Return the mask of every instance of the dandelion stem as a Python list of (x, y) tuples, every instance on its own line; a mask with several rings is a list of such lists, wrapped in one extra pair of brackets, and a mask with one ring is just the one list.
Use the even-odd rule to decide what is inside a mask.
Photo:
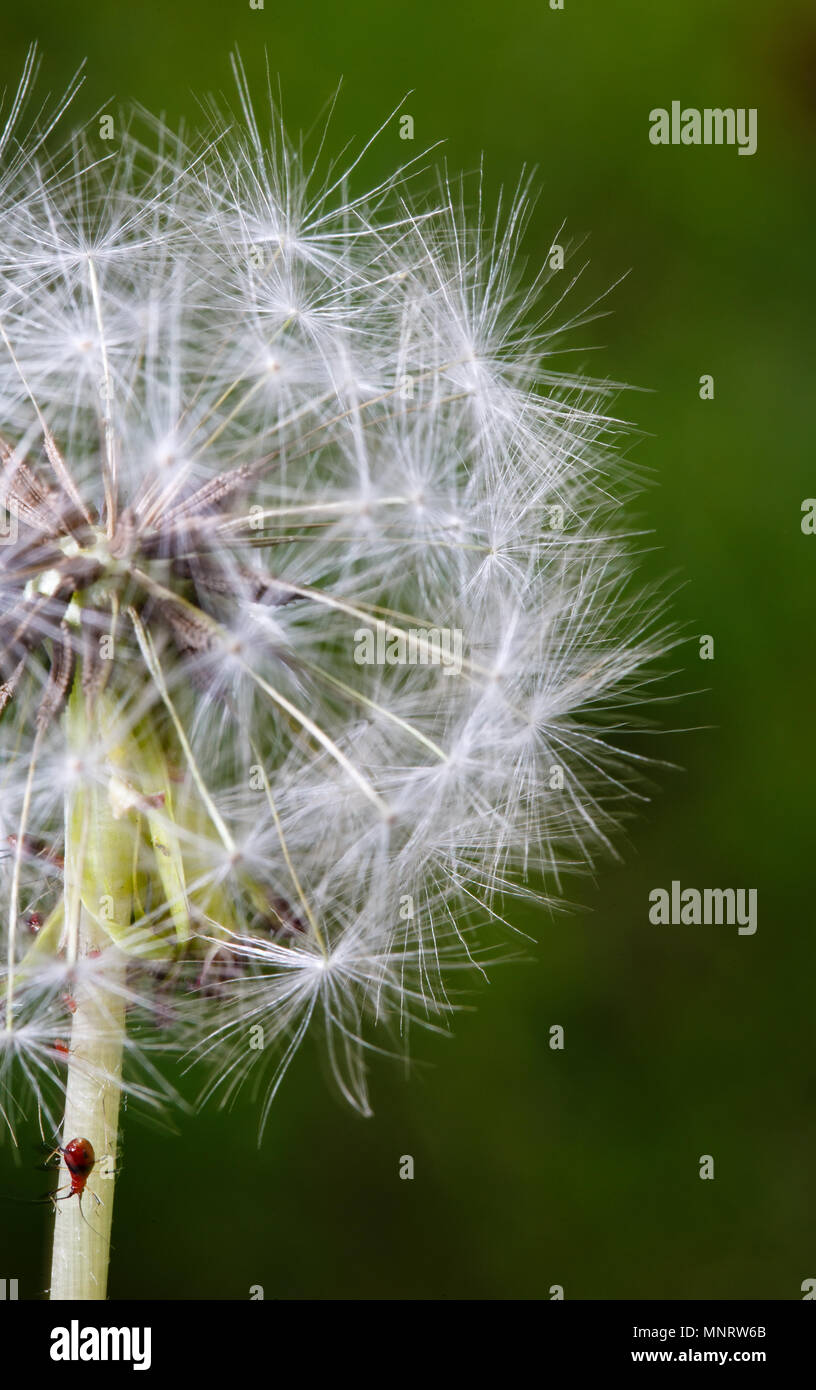
[[(112, 935), (126, 933), (132, 914), (132, 868), (129, 837), (115, 817), (105, 787), (80, 785), (68, 794), (65, 825), (78, 828), (82, 838), (90, 821), (89, 843), (75, 865), (70, 837), (66, 844), (66, 886), (78, 896), (76, 982), (73, 988), (73, 1019), (69, 1052), (62, 1144), (79, 1137), (90, 1141), (97, 1158), (81, 1198), (65, 1197), (56, 1204), (50, 1300), (105, 1300), (107, 1286), (125, 1030), (125, 959), (112, 944)], [(88, 735), (88, 729), (104, 721), (104, 703), (87, 710), (79, 683), (70, 700), (65, 723), (68, 745), (76, 752)], [(64, 1159), (60, 1169), (59, 1188), (71, 1183)]]
[[(57, 1201), (52, 1258), (50, 1294), (51, 1301), (77, 1300), (92, 1301), (106, 1299), (113, 1207), (124, 1033), (124, 961), (113, 967), (106, 951), (104, 984), (87, 982), (77, 987), (70, 1045), (62, 1144), (74, 1138), (89, 1138), (97, 1159), (81, 1197)], [(85, 908), (81, 909), (80, 946), (83, 957), (105, 945), (102, 933)], [(63, 1158), (58, 1179), (61, 1190), (71, 1179)]]

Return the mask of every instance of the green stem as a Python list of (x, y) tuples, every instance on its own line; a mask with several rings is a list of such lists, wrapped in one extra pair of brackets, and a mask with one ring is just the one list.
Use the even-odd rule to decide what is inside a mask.
[[(106, 988), (96, 983), (77, 988), (71, 1035), (63, 1135), (63, 1145), (75, 1138), (89, 1139), (97, 1157), (80, 1201), (75, 1197), (57, 1202), (53, 1247), (50, 1300), (104, 1300), (106, 1296), (114, 1194), (122, 1061), (125, 1030), (124, 999), (113, 986), (124, 984), (124, 964), (114, 968), (121, 976), (117, 980), (106, 958)], [(79, 931), (79, 958), (108, 944), (83, 908)], [(70, 1175), (63, 1160), (60, 1166), (59, 1186), (70, 1184)]]
[[(133, 831), (126, 820), (115, 814), (107, 787), (79, 778), (66, 803), (64, 894), (67, 958), (77, 965), (62, 1137), (62, 1147), (79, 1137), (93, 1145), (96, 1160), (80, 1198), (67, 1195), (56, 1203), (50, 1298), (54, 1300), (102, 1300), (106, 1297), (114, 1190), (125, 1029), (126, 956), (114, 945), (129, 933), (132, 908)], [(77, 682), (70, 699), (65, 724), (68, 747), (81, 759), (89, 746), (91, 730), (99, 740), (111, 737), (112, 713), (101, 699), (89, 710)], [(62, 1159), (58, 1188), (70, 1187), (71, 1175)], [(108, 747), (108, 759), (114, 766), (119, 755), (115, 747)]]

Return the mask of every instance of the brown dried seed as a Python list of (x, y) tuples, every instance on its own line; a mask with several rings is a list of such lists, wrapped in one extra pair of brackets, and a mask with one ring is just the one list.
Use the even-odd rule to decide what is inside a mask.
[(61, 625), (62, 638), (55, 646), (53, 658), (48, 680), (36, 716), (36, 726), (38, 730), (44, 730), (61, 710), (71, 683), (75, 664), (75, 655), (70, 628), (64, 621)]

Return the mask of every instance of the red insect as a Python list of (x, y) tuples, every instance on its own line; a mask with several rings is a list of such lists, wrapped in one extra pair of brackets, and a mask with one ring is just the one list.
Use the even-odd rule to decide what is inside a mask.
[[(95, 1151), (89, 1140), (78, 1137), (69, 1141), (65, 1147), (57, 1146), (49, 1156), (49, 1160), (55, 1157), (57, 1153), (61, 1153), (70, 1174), (70, 1183), (49, 1195), (56, 1211), (58, 1200), (67, 1200), (76, 1194), (79, 1204), (80, 1212), (83, 1216), (81, 1199), (88, 1179), (96, 1161)], [(92, 1193), (98, 1203), (99, 1199)]]

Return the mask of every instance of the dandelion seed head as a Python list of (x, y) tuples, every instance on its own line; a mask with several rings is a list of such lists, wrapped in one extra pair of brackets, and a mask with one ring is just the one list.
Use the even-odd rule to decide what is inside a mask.
[[(358, 195), (363, 149), (338, 166), (289, 138), (272, 104), (254, 101), (237, 62), (238, 112), (210, 107), (210, 128), (190, 145), (157, 123), (146, 137), (125, 120), (117, 149), (100, 162), (81, 133), (61, 146), (21, 127), (32, 64), (0, 132), (0, 500), (10, 521), (0, 546), (0, 891), (6, 940), (0, 1080), (17, 1074), (36, 1102), (71, 990), (122, 1002), (137, 1094), (165, 1099), (149, 1054), (172, 1049), (208, 1069), (207, 1091), (229, 1101), (254, 1069), (269, 1076), (262, 1119), (301, 1040), (319, 1029), (342, 1093), (368, 1114), (367, 1058), (405, 1045), (412, 1026), (443, 1027), (459, 980), (507, 953), (506, 901), (516, 894), (556, 902), (565, 866), (587, 869), (616, 832), (637, 763), (621, 740), (647, 693), (644, 673), (668, 640), (658, 600), (635, 592), (620, 509), (637, 480), (617, 448), (616, 388), (554, 371), (553, 287), (522, 272), (519, 249), (532, 200), (527, 186), (488, 219), (480, 181), (471, 200), (445, 175), (434, 199), (420, 201), (413, 165)], [(106, 946), (90, 959), (78, 949), (78, 920), (90, 921)], [(98, 846), (118, 845), (112, 868)], [(32, 942), (25, 913), (43, 923)]]

